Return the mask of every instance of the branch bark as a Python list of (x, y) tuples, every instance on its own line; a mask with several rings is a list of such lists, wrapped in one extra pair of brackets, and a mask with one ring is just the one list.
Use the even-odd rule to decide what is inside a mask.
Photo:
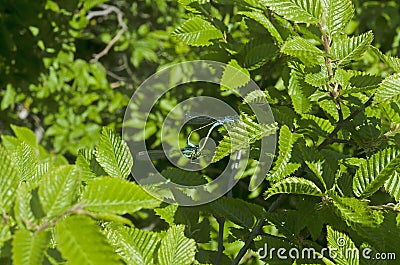
[(117, 33), (106, 46), (102, 51), (94, 55), (90, 62), (96, 62), (102, 57), (106, 55), (107, 55), (110, 50), (121, 37), (128, 28), (124, 21), (123, 20), (123, 12), (115, 6), (103, 4), (98, 7), (103, 8), (103, 10), (99, 11), (95, 11), (89, 12), (89, 13), (86, 17), (88, 20), (94, 17), (99, 16), (105, 16), (111, 13), (115, 13), (117, 16), (118, 24), (120, 28), (120, 29)]

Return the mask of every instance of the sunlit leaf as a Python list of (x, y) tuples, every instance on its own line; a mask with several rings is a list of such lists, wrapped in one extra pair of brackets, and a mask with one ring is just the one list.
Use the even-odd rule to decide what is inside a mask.
[(270, 188), (266, 191), (264, 195), (266, 199), (276, 194), (284, 193), (291, 194), (300, 194), (314, 196), (322, 196), (323, 194), (321, 190), (311, 181), (303, 178), (293, 177), (288, 177), (276, 183)]
[(132, 213), (141, 209), (156, 208), (160, 203), (160, 201), (153, 197), (136, 184), (125, 180), (106, 177), (102, 177), (88, 181), (88, 184), (83, 193), (82, 202), (84, 203), (85, 209), (97, 212), (121, 214)]
[(345, 35), (337, 35), (333, 38), (333, 42), (331, 52), (335, 60), (338, 60), (338, 64), (343, 65), (347, 64), (354, 60), (358, 60), (368, 48), (373, 40), (373, 33), (370, 31), (358, 36), (353, 37), (349, 37)]
[(175, 30), (171, 35), (186, 44), (194, 46), (207, 46), (212, 44), (211, 40), (217, 39), (221, 39), (223, 35), (222, 35), (221, 31), (214, 26), (209, 22), (199, 17), (193, 17), (187, 21)]
[(100, 231), (95, 221), (86, 216), (71, 216), (58, 222), (55, 231), (55, 239), (57, 243), (57, 248), (62, 254), (63, 258), (67, 260), (71, 264), (80, 264), (113, 265), (123, 265), (119, 258)]
[(193, 263), (194, 261), (196, 250), (196, 242), (192, 239), (186, 238), (184, 234), (184, 226), (172, 226), (166, 233), (164, 237), (161, 241), (160, 248), (158, 252), (158, 264), (163, 265), (177, 264), (184, 265), (188, 265)]
[(301, 37), (293, 37), (288, 40), (282, 45), (281, 50), (282, 53), (295, 57), (301, 60), (305, 64), (310, 66), (321, 63), (323, 59), (324, 52), (318, 48), (311, 42)]
[(282, 0), (284, 1), (278, 0), (261, 0), (261, 2), (269, 7), (273, 11), (289, 20), (296, 22), (305, 23), (316, 23), (319, 19), (322, 11), (321, 2), (318, 0)]
[(111, 130), (107, 128), (103, 128), (101, 136), (99, 145), (97, 147), (95, 155), (98, 162), (103, 168), (111, 177), (120, 178), (127, 178), (130, 174), (133, 163), (132, 157), (128, 147), (125, 141), (124, 141)]
[(46, 231), (34, 232), (34, 233), (24, 229), (20, 229), (14, 234), (13, 243), (12, 242), (13, 248), (13, 264), (18, 265), (35, 265), (42, 264), (44, 257), (45, 251), (50, 240), (50, 233)]
[(394, 102), (399, 102), (400, 100), (400, 74), (394, 74), (384, 79), (383, 81), (378, 88), (373, 102), (380, 103), (387, 102), (385, 103)]
[(14, 164), (11, 161), (11, 159), (7, 152), (1, 144), (0, 147), (0, 161), (2, 161), (0, 164), (0, 208), (5, 212), (9, 211), (13, 203), (16, 193), (15, 193), (19, 182), (18, 171)]
[(327, 29), (330, 34), (340, 33), (340, 31), (344, 29), (347, 24), (351, 19), (353, 17), (354, 9), (353, 5), (351, 0), (321, 0), (322, 4), (326, 21)]
[(76, 196), (77, 190), (79, 186), (80, 177), (78, 172), (75, 166), (70, 165), (68, 166), (62, 166), (51, 170), (44, 175), (39, 185), (39, 196), (41, 204), (48, 218), (53, 217), (61, 213), (71, 207)]
[(353, 191), (357, 197), (369, 197), (385, 184), (385, 182), (395, 174), (396, 169), (400, 167), (400, 151), (392, 148), (387, 148), (373, 155), (369, 158), (361, 163), (354, 177), (353, 182)]

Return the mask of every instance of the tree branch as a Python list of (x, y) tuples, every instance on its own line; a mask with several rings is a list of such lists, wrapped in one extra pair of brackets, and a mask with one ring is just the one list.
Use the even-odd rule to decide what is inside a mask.
[(99, 54), (94, 54), (93, 60), (92, 58), (90, 62), (96, 62), (102, 57), (106, 55), (114, 45), (121, 37), (126, 30), (128, 29), (127, 26), (123, 20), (123, 13), (121, 10), (114, 6), (103, 4), (99, 6), (104, 9), (101, 11), (97, 11), (89, 12), (89, 13), (86, 18), (89, 19), (98, 16), (104, 16), (109, 14), (113, 12), (116, 13), (118, 22), (120, 29), (117, 33), (101, 52), (97, 53)]
[(47, 222), (45, 222), (40, 226), (37, 228), (37, 232), (43, 231), (55, 225), (59, 220), (68, 215), (74, 213), (79, 213), (77, 214), (83, 213), (83, 205), (79, 204), (72, 208), (67, 210), (61, 214), (57, 216), (51, 220)]

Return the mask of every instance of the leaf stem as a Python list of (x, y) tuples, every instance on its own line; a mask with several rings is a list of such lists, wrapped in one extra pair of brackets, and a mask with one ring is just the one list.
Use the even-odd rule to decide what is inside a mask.
[(43, 224), (39, 226), (36, 232), (44, 231), (45, 230), (55, 225), (59, 220), (68, 215), (74, 213), (78, 213), (78, 214), (83, 212), (83, 207), (85, 207), (81, 204), (78, 204), (72, 208), (65, 211), (51, 220), (43, 223)]
[(330, 52), (330, 47), (331, 41), (329, 37), (327, 36), (326, 25), (326, 19), (324, 14), (322, 17), (322, 24), (318, 23), (318, 25), (322, 33), (322, 39), (326, 54), (325, 59), (325, 64), (326, 64), (329, 77), (333, 76), (333, 72), (331, 63), (331, 59), (329, 58)]

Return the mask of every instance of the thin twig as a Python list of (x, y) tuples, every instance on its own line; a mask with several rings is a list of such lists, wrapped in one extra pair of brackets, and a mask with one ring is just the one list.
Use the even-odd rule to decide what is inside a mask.
[[(86, 18), (88, 21), (95, 17), (101, 16), (105, 16), (110, 14), (110, 13), (114, 12), (111, 8), (107, 8), (102, 10), (96, 11), (91, 11), (87, 14)], [(102, 5), (105, 6), (107, 5)]]
[(68, 215), (74, 213), (81, 213), (83, 208), (83, 205), (79, 204), (74, 207), (70, 209), (67, 210), (61, 214), (57, 216), (51, 220), (47, 222), (45, 222), (40, 226), (37, 228), (37, 232), (43, 231), (55, 225), (59, 220)]
[(106, 74), (115, 79), (119, 81), (126, 81), (127, 79), (126, 77), (122, 77), (108, 70), (106, 70)]
[[(135, 77), (135, 75), (131, 69), (129, 65), (128, 59), (125, 53), (124, 53), (122, 57), (122, 58), (124, 62), (125, 67), (126, 65), (126, 70), (127, 72), (130, 77)], [(134, 80), (134, 81), (139, 82), (138, 80)]]
[(400, 212), (400, 208), (396, 205), (392, 203), (390, 203), (385, 205), (369, 206), (370, 209), (377, 210), (391, 210), (396, 212)]

